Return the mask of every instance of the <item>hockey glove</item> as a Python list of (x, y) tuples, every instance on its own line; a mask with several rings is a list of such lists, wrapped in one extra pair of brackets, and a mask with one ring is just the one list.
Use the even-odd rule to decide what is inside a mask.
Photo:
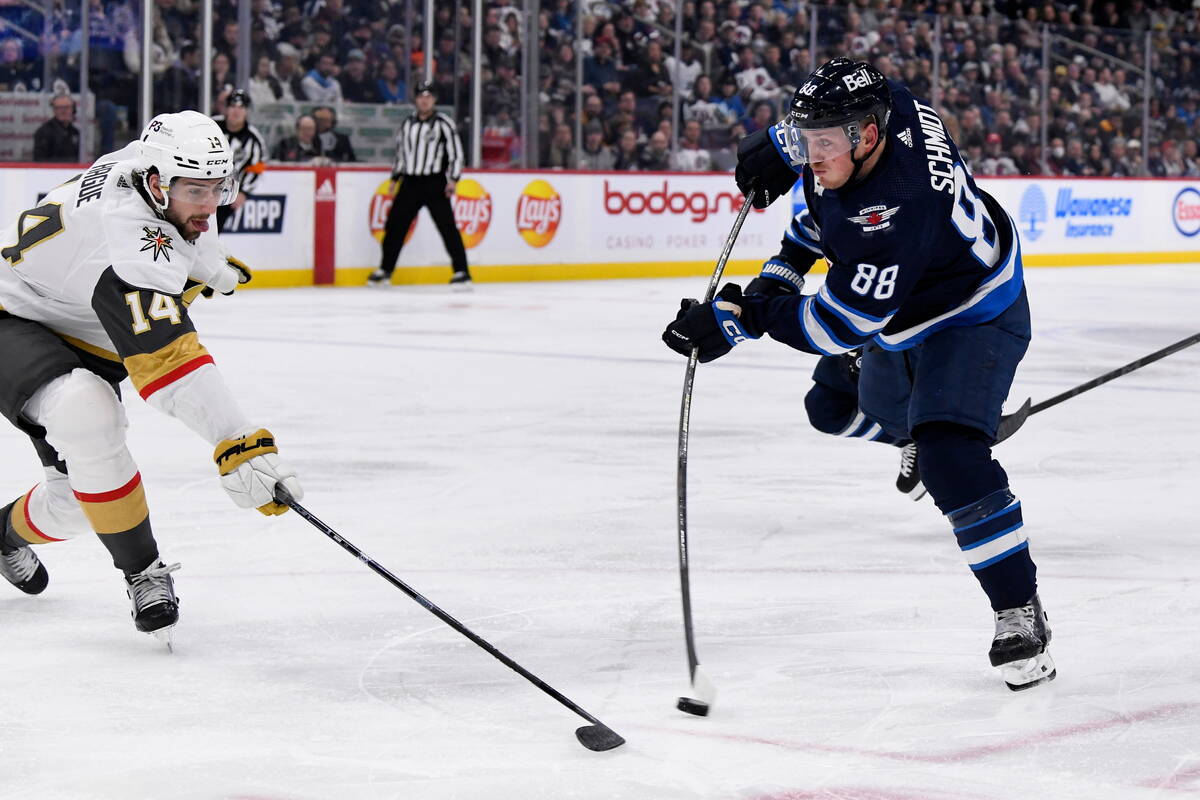
[(668, 325), (662, 335), (663, 340), (672, 350), (689, 357), (693, 347), (698, 348), (698, 361), (706, 363), (726, 354), (735, 346), (745, 340), (759, 338), (759, 334), (751, 332), (740, 322), (742, 291), (738, 284), (730, 283), (721, 289), (715, 301), (705, 304), (693, 299), (683, 299), (675, 321)]
[(252, 273), (250, 269), (245, 263), (233, 256), (226, 254), (226, 264), (227, 270), (219, 280), (214, 280), (212, 285), (206, 286), (202, 291), (203, 296), (210, 299), (217, 290), (222, 294), (227, 295), (232, 294), (236, 286), (248, 283), (252, 280)]
[(289, 507), (274, 500), (275, 484), (282, 484), (296, 501), (304, 496), (295, 472), (279, 460), (273, 434), (261, 428), (247, 435), (222, 441), (214, 452), (222, 486), (238, 507), (255, 508), (265, 515), (278, 515), (286, 512)]
[(804, 284), (804, 277), (789, 265), (777, 257), (765, 262), (759, 276), (748, 284), (745, 291), (745, 295), (762, 295), (768, 298), (781, 297), (800, 294)]
[(756, 208), (766, 208), (776, 199), (789, 191), (800, 176), (780, 155), (770, 137), (770, 129), (761, 129), (741, 139), (738, 145), (735, 179), (738, 187), (746, 195), (752, 187), (757, 189), (753, 203)]

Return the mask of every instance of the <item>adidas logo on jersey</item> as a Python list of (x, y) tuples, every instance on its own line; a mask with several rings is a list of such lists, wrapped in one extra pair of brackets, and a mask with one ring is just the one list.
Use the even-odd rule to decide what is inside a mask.
[(908, 147), (910, 148), (914, 147), (912, 133), (910, 128), (906, 128), (898, 134), (898, 139)]

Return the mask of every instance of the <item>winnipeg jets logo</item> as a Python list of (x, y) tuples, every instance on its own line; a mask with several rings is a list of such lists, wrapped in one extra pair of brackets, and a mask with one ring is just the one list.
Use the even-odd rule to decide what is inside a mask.
[(860, 210), (859, 215), (849, 217), (849, 220), (862, 226), (863, 233), (870, 233), (890, 228), (892, 224), (890, 220), (899, 210), (900, 206), (889, 208), (883, 205), (879, 205), (866, 208)]
[(172, 237), (164, 233), (161, 228), (143, 227), (144, 235), (140, 241), (146, 242), (139, 252), (151, 251), (155, 262), (157, 261), (160, 254), (169, 262), (172, 248)]
[(911, 129), (907, 128), (898, 134), (898, 139), (909, 148), (913, 148), (913, 141)]

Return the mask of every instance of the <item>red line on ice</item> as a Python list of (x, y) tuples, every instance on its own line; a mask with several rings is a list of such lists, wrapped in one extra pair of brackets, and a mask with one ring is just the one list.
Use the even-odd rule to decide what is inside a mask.
[(1199, 703), (1172, 703), (1132, 713), (1115, 715), (1107, 719), (1074, 724), (1051, 729), (1039, 733), (1021, 734), (1000, 742), (935, 753), (926, 753), (880, 750), (848, 746), (820, 744), (812, 742), (793, 742), (777, 739), (700, 731), (671, 729), (675, 733), (747, 743), (764, 744), (791, 750), (855, 755), (900, 761), (939, 764), (953, 763), (1026, 748), (1069, 737), (1097, 732), (1111, 728), (1165, 717), (1197, 707)]

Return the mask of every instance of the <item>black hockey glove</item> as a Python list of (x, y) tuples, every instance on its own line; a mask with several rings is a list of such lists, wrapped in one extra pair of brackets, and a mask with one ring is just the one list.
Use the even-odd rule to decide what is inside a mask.
[(733, 282), (722, 288), (713, 302), (704, 304), (694, 299), (684, 299), (675, 320), (667, 326), (662, 335), (663, 340), (672, 350), (689, 357), (693, 347), (698, 348), (698, 361), (706, 363), (724, 355), (742, 341), (759, 338), (760, 334), (752, 332), (739, 320), (743, 299), (741, 287)]
[(766, 208), (776, 199), (789, 191), (799, 176), (779, 154), (769, 136), (770, 129), (761, 129), (742, 138), (738, 145), (735, 178), (738, 188), (746, 195), (752, 187), (758, 189), (752, 204), (757, 208)]

